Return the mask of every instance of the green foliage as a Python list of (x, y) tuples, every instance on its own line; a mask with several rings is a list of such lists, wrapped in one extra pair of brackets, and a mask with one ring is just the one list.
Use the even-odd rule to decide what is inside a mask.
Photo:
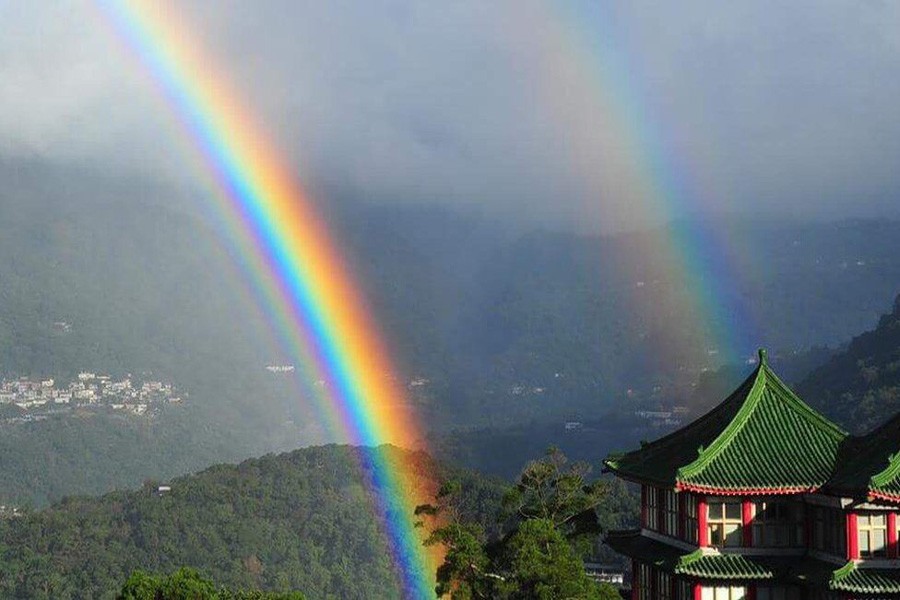
[(555, 600), (561, 598), (577, 598), (587, 600), (596, 600), (600, 598), (599, 589), (586, 575), (582, 561), (565, 538), (554, 521), (544, 518), (529, 518), (524, 520), (502, 546), (500, 561), (507, 576), (498, 582), (497, 588), (500, 596), (512, 600)]
[[(171, 491), (161, 495), (152, 481), (135, 492), (115, 492), (99, 498), (69, 497), (45, 510), (29, 512), (23, 517), (0, 520), (0, 598), (26, 598), (111, 600), (127, 578), (126, 590), (138, 599), (142, 590), (153, 589), (157, 576), (132, 573), (138, 570), (167, 574), (185, 565), (199, 570), (217, 584), (233, 589), (298, 590), (316, 599), (374, 599), (398, 597), (400, 591), (389, 555), (384, 550), (383, 532), (372, 516), (371, 500), (363, 484), (368, 476), (360, 473), (358, 449), (342, 446), (313, 447), (282, 455), (249, 460), (235, 466), (219, 465), (203, 472), (171, 481)], [(437, 478), (456, 478), (462, 480), (462, 515), (477, 522), (485, 506), (498, 506), (502, 490), (491, 481), (438, 465), (425, 455), (384, 446), (391, 464), (401, 464), (422, 485)], [(201, 585), (188, 577), (169, 577), (166, 585), (179, 586)], [(222, 598), (255, 598), (237, 595)]]
[(195, 569), (182, 568), (166, 577), (162, 577), (139, 571), (134, 572), (128, 579), (115, 600), (304, 600), (304, 596), (299, 592), (267, 592), (256, 590), (229, 590), (225, 588), (217, 589), (212, 582), (202, 577)]
[[(222, 430), (217, 435), (196, 423), (204, 421), (205, 409), (189, 404), (169, 408), (152, 420), (112, 413), (86, 411), (61, 417), (51, 417), (45, 421), (15, 425), (0, 425), (0, 456), (4, 457), (0, 477), (0, 504), (43, 507), (68, 495), (96, 493), (122, 487), (136, 487), (149, 478), (166, 478), (201, 469), (212, 463), (246, 458), (247, 447), (240, 442), (240, 430)], [(189, 453), (184, 446), (187, 439), (191, 440)]]
[(599, 534), (595, 509), (603, 500), (608, 492), (606, 482), (601, 480), (587, 481), (591, 469), (587, 463), (568, 464), (566, 456), (557, 448), (551, 446), (543, 459), (530, 462), (521, 473), (515, 486), (511, 488), (504, 498), (504, 507), (508, 514), (515, 516), (519, 521), (542, 520), (550, 523), (572, 541), (581, 541)]
[(162, 578), (142, 571), (134, 571), (129, 577), (116, 599), (117, 600), (156, 600), (162, 584)]
[(607, 499), (607, 484), (601, 481), (587, 482), (589, 470), (585, 464), (570, 464), (559, 450), (551, 448), (543, 459), (529, 463), (522, 472), (516, 484), (505, 492), (502, 509), (497, 515), (502, 524), (495, 535), (489, 536), (480, 524), (466, 521), (456, 506), (461, 494), (458, 484), (449, 483), (442, 486), (435, 498), (435, 503), (417, 506), (416, 515), (431, 521), (432, 529), (425, 545), (442, 545), (447, 555), (436, 573), (438, 597), (449, 596), (455, 600), (494, 598), (509, 600), (546, 600), (560, 598), (598, 599), (610, 597), (610, 587), (596, 585), (585, 573), (582, 557), (591, 550), (591, 543), (600, 531), (598, 513), (605, 512), (603, 504)]

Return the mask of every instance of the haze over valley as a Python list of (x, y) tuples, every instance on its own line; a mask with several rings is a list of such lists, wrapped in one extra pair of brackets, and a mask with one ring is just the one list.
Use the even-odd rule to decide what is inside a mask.
[[(409, 401), (422, 416), (427, 440), (453, 438), (453, 431), (546, 428), (540, 443), (564, 443), (566, 422), (589, 422), (634, 417), (634, 413), (704, 405), (695, 390), (719, 368), (742, 371), (763, 345), (796, 381), (889, 310), (900, 278), (900, 243), (891, 220), (791, 221), (727, 219), (718, 224), (752, 256), (752, 272), (741, 274), (723, 302), (753, 315), (751, 343), (730, 356), (711, 346), (706, 330), (691, 328), (690, 291), (671, 273), (660, 272), (646, 250), (671, 234), (665, 228), (607, 235), (528, 229), (458, 209), (368, 204), (333, 209), (329, 223), (347, 243), (347, 255), (400, 367), (397, 375)], [(169, 477), (221, 460), (341, 440), (323, 430), (313, 402), (318, 383), (278, 348), (271, 324), (254, 305), (229, 250), (203, 215), (180, 207), (177, 192), (162, 187), (136, 199), (122, 191), (142, 184), (33, 161), (3, 166), (10, 189), (4, 195), (2, 293), (3, 378), (73, 381), (84, 371), (121, 378), (127, 374), (152, 373), (185, 392), (185, 401), (143, 416), (112, 410), (89, 410), (95, 403), (47, 414), (49, 421), (23, 423), (13, 408), (4, 426), (11, 469), (4, 471), (4, 502), (45, 502), (66, 495), (136, 485), (147, 477)], [(119, 450), (104, 458), (89, 450), (111, 442)], [(712, 328), (745, 327), (730, 314)], [(76, 180), (62, 196), (51, 181)], [(59, 477), (35, 478), (34, 472), (59, 468)], [(519, 465), (534, 449), (524, 450), (507, 464)], [(626, 447), (635, 440), (623, 437), (614, 442)]]

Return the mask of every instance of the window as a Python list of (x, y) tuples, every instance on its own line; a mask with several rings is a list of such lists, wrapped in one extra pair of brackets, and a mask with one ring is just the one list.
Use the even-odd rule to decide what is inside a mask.
[(703, 587), (701, 590), (701, 600), (744, 600), (747, 598), (746, 587)]
[(709, 534), (709, 543), (713, 546), (741, 546), (743, 537), (742, 530), (742, 504), (740, 500), (734, 499), (710, 499), (708, 506), (708, 518), (707, 523)]
[(799, 588), (780, 586), (774, 586), (770, 587), (758, 587), (756, 591), (756, 600), (800, 600), (800, 592)]
[(646, 492), (646, 500), (647, 504), (646, 509), (646, 528), (657, 531), (659, 530), (659, 489), (647, 485)]
[(678, 580), (676, 588), (676, 600), (694, 600), (693, 584), (691, 582), (683, 580)]
[(662, 571), (658, 571), (656, 584), (657, 584), (655, 596), (657, 600), (672, 600), (672, 581), (670, 575)]
[(684, 512), (684, 537), (685, 541), (695, 544), (699, 544), (698, 500), (696, 496), (686, 493), (683, 494)]
[(667, 535), (674, 536), (678, 536), (678, 498), (674, 490), (660, 490), (662, 509), (662, 527), (661, 531)]
[(652, 571), (650, 566), (642, 563), (637, 563), (638, 575), (637, 580), (638, 592), (637, 596), (638, 600), (654, 600), (652, 597)]
[(842, 557), (846, 556), (846, 544), (845, 515), (840, 509), (816, 506), (811, 508), (812, 512), (812, 548), (837, 556)]
[(887, 528), (887, 519), (885, 513), (862, 513), (857, 515), (857, 526), (860, 558), (882, 557), (886, 556)]
[(767, 547), (795, 547), (804, 545), (802, 505), (788, 501), (775, 500), (755, 502), (755, 514), (752, 522), (754, 546)]

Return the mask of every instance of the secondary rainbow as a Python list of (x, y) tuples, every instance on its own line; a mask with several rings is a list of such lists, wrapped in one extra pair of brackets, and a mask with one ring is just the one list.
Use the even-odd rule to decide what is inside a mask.
[(381, 519), (406, 597), (433, 598), (434, 555), (424, 549), (413, 525), (412, 508), (422, 497), (421, 482), (377, 446), (388, 443), (410, 447), (420, 444), (419, 427), (393, 377), (394, 370), (384, 344), (347, 267), (315, 209), (271, 142), (263, 135), (218, 68), (197, 48), (189, 26), (180, 20), (174, 8), (141, 1), (99, 1), (99, 5), (120, 38), (146, 69), (200, 156), (217, 189), (218, 204), (233, 243), (241, 250), (244, 271), (248, 274), (272, 318), (281, 341), (301, 363), (313, 369), (325, 382), (319, 409), (330, 431), (353, 443), (373, 449), (362, 454), (364, 471), (368, 476), (377, 516)]
[[(556, 106), (558, 126), (569, 137), (607, 135), (627, 166), (628, 187), (635, 199), (632, 216), (644, 221), (671, 224), (647, 251), (653, 273), (641, 273), (642, 277), (669, 277), (679, 282), (684, 293), (671, 301), (681, 303), (677, 310), (682, 317), (671, 326), (702, 332), (708, 349), (717, 351), (722, 362), (742, 361), (758, 346), (762, 332), (760, 321), (744, 298), (739, 286), (756, 277), (758, 266), (752, 262), (753, 252), (739, 246), (738, 237), (690, 216), (714, 211), (723, 191), (715, 191), (704, 175), (703, 162), (697, 151), (676, 141), (687, 136), (696, 145), (704, 139), (705, 131), (679, 132), (679, 120), (673, 115), (667, 115), (639, 85), (643, 77), (641, 47), (629, 43), (629, 33), (618, 28), (624, 21), (619, 13), (627, 11), (627, 4), (603, 1), (597, 2), (555, 3), (529, 2), (519, 5), (516, 18), (532, 20), (520, 30), (540, 33), (540, 40), (532, 33), (525, 43), (546, 45), (539, 55), (546, 57), (541, 88), (549, 105)], [(567, 101), (573, 94), (585, 99), (608, 131), (584, 131), (584, 123), (572, 122)], [(598, 165), (586, 164), (580, 167), (589, 171)], [(635, 290), (636, 297), (647, 293)], [(566, 80), (565, 73), (575, 74)]]

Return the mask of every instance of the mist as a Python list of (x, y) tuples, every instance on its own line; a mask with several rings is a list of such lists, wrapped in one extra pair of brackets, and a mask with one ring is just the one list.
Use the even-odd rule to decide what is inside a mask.
[[(893, 3), (692, 3), (670, 7), (638, 2), (616, 7), (581, 1), (558, 11), (534, 2), (458, 2), (451, 6), (422, 2), (327, 3), (266, 1), (252, 4), (186, 2), (177, 7), (219, 75), (230, 81), (258, 125), (295, 167), (297, 176), (321, 205), (335, 198), (368, 203), (439, 204), (539, 227), (605, 232), (651, 226), (683, 216), (746, 214), (813, 219), (898, 215), (897, 165), (900, 160), (900, 38), (895, 27), (900, 9)], [(105, 172), (124, 172), (178, 186), (187, 197), (200, 192), (197, 157), (164, 101), (112, 31), (105, 14), (90, 2), (0, 6), (0, 20), (16, 25), (0, 30), (0, 153), (7, 159), (38, 159)]]

